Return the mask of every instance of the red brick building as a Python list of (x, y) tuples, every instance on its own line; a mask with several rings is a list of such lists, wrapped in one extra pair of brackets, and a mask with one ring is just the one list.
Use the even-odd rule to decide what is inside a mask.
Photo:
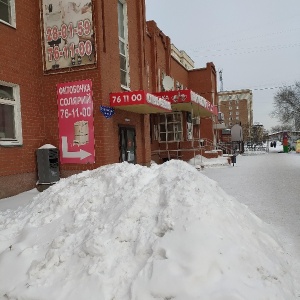
[[(215, 119), (217, 99), (216, 72), (213, 63), (208, 63), (205, 68), (190, 70), (171, 56), (171, 45), (170, 38), (164, 35), (154, 21), (146, 22), (144, 1), (134, 0), (122, 1), (92, 1), (82, 5), (77, 1), (24, 0), (20, 2), (14, 0), (2, 3), (0, 18), (0, 38), (1, 44), (0, 69), (0, 198), (10, 196), (34, 187), (38, 179), (37, 173), (36, 150), (43, 145), (50, 144), (58, 148), (60, 153), (60, 176), (65, 177), (84, 170), (97, 168), (102, 165), (125, 161), (149, 166), (152, 159), (162, 162), (164, 157), (154, 158), (159, 149), (167, 146), (173, 149), (186, 149), (177, 157), (187, 160), (195, 154), (191, 151), (202, 138), (214, 142), (213, 124)], [(182, 94), (181, 90), (188, 90), (192, 99), (183, 105), (171, 104), (163, 99), (164, 95), (152, 96), (156, 93), (164, 92), (164, 78), (174, 79), (173, 89)], [(170, 115), (178, 117), (180, 121), (172, 130), (168, 130), (168, 120)], [(81, 150), (88, 151), (89, 158), (74, 158)], [(100, 111), (100, 107), (114, 113), (109, 119)], [(163, 128), (158, 120), (165, 120), (165, 139)], [(167, 136), (173, 134), (173, 140), (167, 140)]]
[(230, 129), (233, 125), (237, 124), (241, 125), (243, 129), (243, 133), (244, 141), (251, 141), (251, 129), (253, 125), (253, 94), (251, 90), (245, 89), (247, 90), (227, 91), (223, 91), (218, 93), (219, 105), (219, 109), (224, 115), (224, 121), (226, 128)]

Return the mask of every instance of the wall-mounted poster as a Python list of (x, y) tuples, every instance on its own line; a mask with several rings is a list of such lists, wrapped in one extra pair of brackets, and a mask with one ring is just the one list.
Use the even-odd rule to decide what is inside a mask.
[(70, 68), (84, 65), (95, 64), (96, 60), (95, 51), (95, 39), (92, 14), (93, 14), (92, 8), (93, 10), (92, 0), (80, 1), (82, 0), (42, 0), (43, 31), (44, 51), (44, 70), (50, 70)]
[(83, 80), (79, 81), (62, 83), (57, 84), (58, 117), (59, 123), (60, 164), (66, 164), (73, 163), (80, 164), (95, 163), (94, 136), (94, 128), (92, 90), (92, 80)]

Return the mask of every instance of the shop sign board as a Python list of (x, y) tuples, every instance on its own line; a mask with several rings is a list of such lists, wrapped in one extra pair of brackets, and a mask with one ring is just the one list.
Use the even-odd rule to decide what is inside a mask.
[(93, 8), (92, 1), (87, 0), (87, 2), (75, 0), (71, 1), (65, 0), (41, 0), (42, 18), (42, 32), (44, 47), (44, 70), (62, 69), (87, 65), (94, 64), (96, 60), (95, 51), (94, 47), (95, 43), (94, 39), (95, 37), (93, 19)]
[(92, 97), (92, 80), (83, 80), (74, 82), (60, 83), (57, 86), (57, 95), (58, 109), (59, 131), (60, 159), (61, 164), (73, 163), (78, 164), (95, 163), (94, 136), (93, 102)]
[(138, 90), (140, 91), (122, 92), (110, 93), (110, 105), (113, 107), (119, 107), (132, 106), (139, 107), (137, 106), (144, 107), (148, 107), (150, 112), (153, 107), (161, 111), (169, 112), (172, 110), (170, 102), (166, 101), (166, 100), (149, 93), (143, 90)]
[(200, 106), (203, 110), (204, 109), (212, 114), (217, 115), (218, 113), (217, 107), (213, 105), (213, 104), (203, 97), (197, 94), (191, 90), (188, 89), (186, 90), (166, 91), (154, 93), (156, 95), (168, 101), (173, 105), (180, 104), (189, 103), (193, 103)]

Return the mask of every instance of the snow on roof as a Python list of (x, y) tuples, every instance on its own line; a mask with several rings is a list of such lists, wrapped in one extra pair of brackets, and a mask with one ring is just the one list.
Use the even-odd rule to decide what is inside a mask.
[(46, 144), (38, 148), (41, 149), (46, 149), (57, 148), (53, 145), (49, 144)]

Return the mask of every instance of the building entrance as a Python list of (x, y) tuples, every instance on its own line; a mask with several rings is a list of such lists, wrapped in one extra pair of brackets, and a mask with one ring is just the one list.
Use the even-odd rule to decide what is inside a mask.
[(120, 155), (120, 161), (122, 162), (127, 161), (127, 162), (135, 164), (136, 162), (136, 144), (135, 137), (136, 135), (135, 128), (129, 127), (119, 127), (119, 135)]

